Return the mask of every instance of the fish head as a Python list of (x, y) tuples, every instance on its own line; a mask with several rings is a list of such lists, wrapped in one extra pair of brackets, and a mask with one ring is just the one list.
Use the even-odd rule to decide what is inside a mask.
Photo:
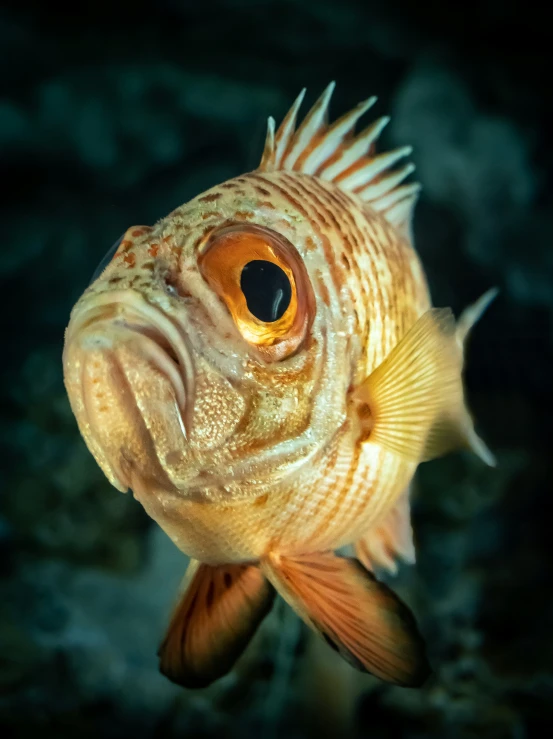
[(170, 490), (188, 498), (206, 500), (232, 500), (258, 495), (262, 487), (283, 479), (313, 456), (336, 430), (342, 411), (344, 373), (337, 371), (337, 358), (344, 360), (340, 347), (330, 341), (328, 296), (317, 277), (324, 268), (322, 248), (309, 220), (288, 206), (284, 209), (254, 187), (230, 181), (190, 201), (153, 227), (133, 227), (126, 232), (109, 263), (74, 306), (66, 333), (64, 352), (64, 378), (70, 402), (84, 440), (111, 483), (120, 490)]

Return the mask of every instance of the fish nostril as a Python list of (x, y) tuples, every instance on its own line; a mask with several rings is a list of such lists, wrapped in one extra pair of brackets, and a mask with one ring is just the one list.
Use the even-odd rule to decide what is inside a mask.
[(191, 298), (192, 294), (175, 278), (169, 275), (167, 275), (164, 280), (164, 286), (167, 293), (173, 297), (184, 299)]

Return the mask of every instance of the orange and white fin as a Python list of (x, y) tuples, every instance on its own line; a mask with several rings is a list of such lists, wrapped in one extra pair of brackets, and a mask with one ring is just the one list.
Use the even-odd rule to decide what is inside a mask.
[(353, 406), (357, 411), (362, 437), (367, 443), (374, 443), (418, 462), (432, 459), (458, 448), (470, 448), (488, 465), (495, 466), (495, 458), (475, 432), (473, 422), (465, 404), (462, 379), (463, 359), (463, 341), (476, 317), (481, 314), (481, 302), (468, 311), (459, 331), (450, 309), (431, 309), (421, 316), (381, 364), (352, 394)]
[(400, 497), (393, 508), (380, 523), (376, 525), (357, 541), (355, 548), (356, 556), (365, 567), (372, 572), (374, 568), (382, 568), (393, 574), (397, 573), (397, 560), (401, 559), (410, 564), (414, 564), (416, 559), (410, 515), (409, 488)]
[(375, 142), (390, 119), (386, 116), (376, 120), (358, 134), (354, 132), (357, 120), (376, 103), (377, 97), (369, 98), (331, 124), (327, 120), (329, 103), (336, 83), (331, 82), (296, 129), (297, 113), (306, 93), (303, 89), (276, 132), (274, 118), (269, 118), (265, 146), (259, 170), (264, 171), (288, 170), (311, 175), (336, 183), (343, 190), (354, 193), (374, 209), (381, 212), (388, 221), (401, 230), (408, 230), (420, 187), (417, 183), (401, 184), (415, 168), (411, 162), (396, 169), (391, 169), (398, 162), (411, 154), (413, 148), (405, 146), (392, 151), (379, 154), (375, 154)]
[(260, 623), (271, 608), (274, 591), (257, 566), (247, 565), (230, 565), (210, 566), (191, 559), (183, 583), (183, 593), (174, 611), (166, 636), (158, 651), (161, 672), (174, 682), (188, 688), (204, 687), (228, 672), (247, 645)]
[(318, 553), (290, 558), (270, 554), (262, 563), (262, 569), (276, 589), (305, 623), (318, 633), (354, 667), (371, 673), (383, 680), (403, 686), (420, 686), (429, 675), (424, 645), (411, 612), (388, 587), (379, 582), (354, 559), (336, 556), (330, 553)]

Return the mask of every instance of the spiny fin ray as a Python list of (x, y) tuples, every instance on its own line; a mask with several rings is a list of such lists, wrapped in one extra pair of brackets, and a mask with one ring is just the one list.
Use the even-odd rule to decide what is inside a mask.
[(259, 171), (287, 170), (316, 176), (322, 179), (336, 183), (344, 191), (353, 192), (361, 199), (381, 212), (383, 216), (403, 233), (409, 234), (412, 213), (420, 186), (414, 184), (403, 188), (399, 185), (415, 168), (410, 164), (397, 170), (391, 169), (399, 160), (411, 153), (411, 146), (375, 155), (374, 144), (383, 129), (390, 119), (383, 116), (355, 136), (354, 129), (359, 118), (377, 101), (372, 97), (357, 106), (330, 125), (327, 121), (328, 107), (336, 83), (331, 82), (296, 129), (296, 123), (298, 112), (304, 97), (305, 89), (299, 95), (275, 133), (274, 119), (269, 118), (267, 137)]

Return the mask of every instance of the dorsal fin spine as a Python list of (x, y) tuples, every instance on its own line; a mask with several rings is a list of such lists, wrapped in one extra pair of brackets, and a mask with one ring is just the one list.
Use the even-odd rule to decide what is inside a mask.
[(355, 137), (353, 131), (358, 120), (377, 100), (373, 97), (368, 99), (330, 125), (326, 119), (330, 100), (336, 84), (331, 81), (296, 130), (297, 115), (305, 93), (305, 88), (298, 96), (276, 132), (273, 118), (269, 119), (266, 143), (260, 167), (261, 171), (293, 171), (314, 176), (334, 183), (345, 191), (352, 192), (376, 210), (382, 212), (386, 219), (403, 232), (408, 234), (412, 211), (420, 188), (417, 184), (401, 185), (402, 181), (413, 172), (414, 166), (409, 164), (397, 170), (387, 171), (401, 159), (411, 154), (412, 148), (408, 146), (375, 155), (373, 145), (390, 119), (386, 116), (375, 121)]
[(343, 141), (348, 133), (352, 132), (358, 119), (376, 102), (377, 98), (373, 97), (360, 104), (353, 110), (343, 116), (330, 126), (319, 142), (308, 156), (303, 164), (302, 171), (308, 174), (314, 174), (321, 165), (334, 153), (337, 140)]
[(414, 164), (410, 162), (400, 169), (385, 177), (380, 179), (376, 184), (370, 184), (366, 186), (360, 191), (355, 193), (365, 200), (372, 201), (374, 206), (374, 201), (380, 198), (393, 189), (399, 184), (410, 174), (415, 170)]
[(278, 130), (275, 139), (274, 162), (275, 169), (280, 167), (281, 161), (284, 154), (288, 147), (293, 136), (298, 112), (306, 93), (306, 88), (303, 88), (297, 97)]
[(361, 167), (343, 179), (338, 179), (339, 184), (346, 189), (355, 191), (358, 188), (364, 187), (368, 184), (373, 181), (376, 176), (393, 165), (402, 158), (411, 154), (413, 148), (408, 146), (402, 148), (380, 154), (369, 160), (365, 166)]
[(274, 158), (275, 144), (275, 120), (271, 115), (268, 119), (267, 133), (260, 168), (267, 169), (271, 168), (271, 163)]
[(293, 169), (296, 162), (312, 140), (320, 130), (325, 119), (330, 99), (335, 87), (335, 82), (331, 82), (310, 110), (298, 129), (292, 141), (292, 147), (289, 153), (287, 153), (283, 160), (283, 169)]
[(320, 174), (321, 178), (332, 181), (336, 181), (339, 176), (344, 174), (349, 169), (357, 162), (359, 163), (361, 159), (377, 138), (391, 119), (386, 116), (375, 121), (365, 129), (347, 145), (344, 148), (342, 155), (337, 161), (322, 169)]
[(420, 189), (420, 186), (417, 182), (412, 184), (396, 188), (381, 198), (373, 200), (371, 204), (374, 209), (379, 211), (386, 210), (408, 196), (418, 193)]

